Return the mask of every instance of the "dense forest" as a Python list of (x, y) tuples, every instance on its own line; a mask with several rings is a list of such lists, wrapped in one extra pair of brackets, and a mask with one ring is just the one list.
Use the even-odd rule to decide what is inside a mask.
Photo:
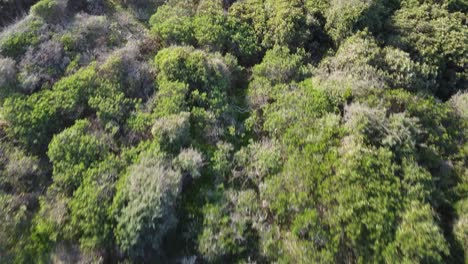
[(344, 263), (468, 263), (468, 0), (35, 0), (0, 0), (0, 263)]

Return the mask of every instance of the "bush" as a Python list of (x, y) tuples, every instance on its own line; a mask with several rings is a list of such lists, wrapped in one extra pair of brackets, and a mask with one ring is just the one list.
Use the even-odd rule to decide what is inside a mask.
[(208, 49), (212, 51), (221, 51), (225, 47), (226, 43), (225, 43), (228, 38), (227, 20), (222, 6), (220, 1), (202, 0), (199, 4), (198, 11), (196, 15), (193, 20), (194, 30), (194, 35), (199, 45)]
[(267, 30), (266, 30), (262, 44), (266, 48), (271, 48), (275, 46), (284, 46), (292, 48), (299, 48), (307, 45), (307, 41), (310, 37), (310, 33), (307, 27), (308, 25), (302, 2), (295, 0), (285, 0), (275, 1), (267, 0), (265, 3), (265, 11), (268, 16), (268, 19), (266, 23)]
[(228, 31), (230, 32), (229, 36), (229, 40), (227, 46), (228, 51), (237, 57), (242, 65), (251, 65), (257, 62), (261, 48), (256, 35), (253, 25), (250, 24), (233, 15), (228, 14), (227, 22)]
[(48, 104), (36, 94), (29, 97), (13, 97), (6, 99), (2, 108), (5, 120), (8, 124), (7, 133), (13, 137), (17, 138), (22, 145), (28, 148), (28, 150), (41, 152), (45, 149), (53, 133), (57, 131), (59, 126), (58, 120), (55, 120), (56, 108)]
[(193, 29), (192, 18), (192, 14), (190, 10), (178, 6), (174, 6), (166, 4), (160, 7), (154, 15), (150, 18), (151, 32), (156, 36), (164, 41), (166, 45), (177, 44), (189, 45), (194, 43)]
[(33, 156), (29, 156), (21, 150), (16, 148), (10, 149), (6, 148), (1, 150), (5, 155), (5, 164), (2, 164), (4, 169), (3, 171), (0, 171), (0, 186), (6, 183), (10, 187), (14, 193), (26, 193), (31, 191), (38, 187), (40, 183), (41, 173), (38, 158)]
[(159, 89), (156, 95), (155, 99), (156, 105), (154, 110), (156, 117), (162, 117), (177, 114), (182, 111), (188, 111), (189, 109), (186, 101), (186, 97), (189, 92), (189, 88), (187, 84), (179, 82), (173, 82), (164, 80), (159, 82)]
[(248, 96), (249, 104), (256, 110), (264, 107), (270, 101), (287, 89), (284, 84), (296, 81), (297, 82), (302, 80), (307, 76), (308, 70), (304, 64), (306, 59), (303, 49), (294, 54), (293, 55), (287, 47), (276, 46), (271, 50), (267, 51), (261, 63), (254, 66), (253, 69), (253, 80), (249, 83)]
[[(340, 238), (340, 242), (347, 246), (339, 249), (338, 255), (342, 254), (346, 257), (350, 257), (362, 262), (374, 261), (381, 262), (387, 246), (393, 241), (393, 231), (397, 224), (397, 213), (400, 209), (402, 197), (399, 188), (400, 184), (399, 180), (395, 175), (395, 168), (392, 162), (392, 153), (387, 149), (366, 148), (353, 138), (348, 138), (341, 148), (343, 155), (336, 163), (341, 165), (337, 168), (336, 175), (326, 179), (326, 183), (319, 188), (325, 191), (323, 198), (330, 205), (326, 220), (332, 227), (331, 233), (344, 231), (345, 235)], [(356, 253), (348, 256), (348, 247), (354, 249)], [(375, 197), (374, 193), (381, 194)], [(366, 188), (360, 188), (365, 184)]]
[(464, 93), (459, 92), (451, 97), (450, 102), (450, 103), (455, 110), (459, 115), (461, 117), (464, 119), (468, 119), (468, 92), (464, 92)]
[[(460, 201), (459, 201), (456, 208), (458, 213), (458, 217), (455, 225), (454, 226), (454, 234), (457, 241), (459, 242), (463, 249), (466, 254), (468, 250), (468, 199), (464, 199)], [(465, 253), (465, 260), (466, 262), (468, 259), (468, 257)]]
[(22, 70), (19, 74), (19, 79), (21, 83), (21, 91), (29, 94), (40, 89), (43, 84), (50, 85), (56, 82), (59, 76), (62, 75), (69, 61), (65, 57), (63, 47), (61, 43), (53, 41), (48, 41), (40, 44), (37, 49), (29, 49), (23, 57), (19, 65)]
[(58, 22), (65, 14), (65, 10), (67, 5), (67, 1), (65, 0), (41, 0), (36, 4), (31, 7), (31, 13), (36, 16), (43, 18), (45, 21), (50, 22)]
[(201, 153), (191, 148), (189, 148), (181, 151), (179, 155), (177, 156), (173, 162), (177, 169), (179, 169), (184, 175), (188, 174), (191, 178), (195, 179), (200, 177), (201, 175), (201, 171), (200, 171), (203, 165), (203, 158)]
[(0, 57), (0, 88), (2, 92), (2, 94), (0, 97), (0, 101), (6, 95), (7, 95), (9, 91), (13, 88), (13, 86), (16, 82), (16, 62), (13, 60), (9, 58), (4, 58)]
[(422, 132), (418, 119), (413, 117), (409, 117), (407, 113), (400, 113), (388, 115), (385, 109), (378, 108), (374, 109), (364, 105), (357, 104), (353, 104), (345, 107), (345, 126), (355, 135), (362, 135), (365, 142), (378, 146), (383, 145), (390, 148), (396, 153), (403, 155), (403, 153), (410, 154), (416, 153), (416, 146)]
[(395, 244), (396, 250), (388, 253), (388, 262), (416, 262), (439, 263), (443, 262), (444, 256), (448, 254), (448, 247), (442, 233), (433, 218), (430, 206), (415, 202), (410, 204), (408, 209), (404, 213), (402, 217), (402, 221), (397, 230), (395, 240)]
[(155, 63), (158, 76), (157, 79), (158, 83), (167, 84), (167, 81), (172, 82), (180, 82), (188, 85), (188, 94), (186, 94), (186, 99), (188, 107), (198, 107), (210, 110), (219, 116), (227, 104), (227, 95), (233, 88), (234, 75), (238, 69), (237, 62), (230, 56), (223, 57), (218, 54), (209, 54), (203, 51), (194, 49), (190, 47), (171, 47), (159, 51), (155, 58)]
[(92, 51), (96, 54), (99, 49), (100, 51), (108, 47), (101, 45), (110, 42), (109, 38), (113, 35), (111, 32), (110, 22), (108, 18), (104, 16), (94, 16), (84, 13), (79, 13), (74, 18), (73, 23), (70, 27), (70, 30), (64, 32), (61, 38), (65, 50), (69, 52), (80, 52), (85, 55), (89, 56), (88, 52)]
[(463, 24), (462, 13), (450, 13), (439, 5), (435, 4), (424, 3), (416, 5), (410, 5), (398, 10), (392, 18), (392, 26), (394, 33), (389, 36), (389, 42), (394, 45), (408, 52), (419, 61), (436, 69), (437, 77), (437, 85), (434, 90), (437, 95), (443, 98), (447, 98), (461, 89), (464, 89), (464, 84), (467, 78), (466, 65), (466, 51), (462, 44), (468, 42), (467, 28)]
[(113, 156), (111, 156), (87, 171), (83, 177), (83, 182), (75, 192), (69, 204), (71, 233), (79, 238), (81, 247), (86, 250), (100, 250), (111, 247), (112, 239), (112, 227), (113, 220), (110, 211), (115, 192), (115, 185), (122, 167), (122, 163)]
[(255, 245), (252, 227), (252, 222), (256, 220), (253, 214), (258, 211), (258, 198), (255, 192), (251, 190), (247, 190), (241, 192), (227, 191), (226, 197), (222, 197), (214, 204), (208, 204), (203, 209), (204, 220), (203, 223), (203, 231), (198, 239), (198, 248), (204, 259), (210, 262), (217, 262), (232, 261), (238, 259), (244, 259), (251, 255), (256, 254), (253, 250)]
[(267, 51), (261, 63), (253, 67), (253, 73), (254, 77), (265, 78), (269, 80), (272, 86), (282, 83), (287, 83), (293, 81), (300, 81), (306, 76), (307, 72), (305, 65), (306, 55), (304, 51), (300, 50), (296, 53), (292, 53), (286, 46), (274, 46), (272, 50)]
[(30, 226), (31, 214), (28, 210), (27, 200), (21, 197), (7, 194), (0, 192), (0, 248), (2, 261), (6, 263), (14, 263), (15, 258), (23, 252), (19, 245), (24, 242), (21, 237), (28, 234), (27, 230)]
[(270, 49), (275, 46), (283, 46), (288, 47), (294, 50), (298, 48), (304, 48), (308, 50), (313, 47), (315, 29), (319, 27), (311, 17), (304, 3), (296, 0), (292, 1), (269, 1), (248, 0), (246, 1), (236, 1), (229, 9), (229, 20), (234, 22), (240, 28), (233, 28), (232, 38), (231, 42), (238, 41), (238, 37), (244, 35), (246, 42), (244, 45), (250, 49), (254, 44), (264, 49)]
[(36, 45), (41, 41), (41, 36), (39, 33), (39, 29), (43, 26), (43, 22), (37, 19), (28, 17), (19, 23), (4, 31), (0, 35), (0, 53), (5, 56), (17, 59), (25, 53), (30, 46)]
[(216, 148), (217, 148), (212, 156), (211, 161), (212, 165), (210, 166), (214, 172), (215, 176), (215, 182), (220, 183), (224, 182), (231, 173), (231, 170), (233, 166), (233, 157), (234, 147), (232, 144), (224, 142), (219, 142), (216, 144)]
[(176, 115), (172, 115), (158, 119), (155, 123), (152, 128), (152, 134), (163, 144), (167, 144), (176, 148), (186, 146), (190, 141), (190, 113), (182, 112)]
[[(378, 88), (402, 88), (416, 92), (430, 92), (436, 83), (436, 73), (434, 68), (428, 65), (414, 61), (407, 52), (391, 47), (380, 48), (376, 39), (369, 35), (368, 31), (361, 31), (350, 37), (343, 42), (335, 55), (322, 61), (319, 69), (319, 73), (323, 79), (338, 78), (349, 79), (353, 92), (357, 95), (366, 94), (369, 89)], [(358, 80), (365, 83), (362, 86), (358, 84)]]
[(274, 141), (268, 141), (264, 140), (264, 141), (252, 143), (235, 154), (234, 159), (237, 165), (234, 172), (234, 179), (245, 185), (246, 181), (250, 181), (257, 187), (263, 182), (264, 178), (274, 175), (279, 172), (282, 164), (281, 155), (281, 150), (278, 142)]
[(264, 120), (263, 129), (272, 135), (280, 137), (285, 135), (285, 140), (294, 140), (301, 137), (299, 134), (305, 130), (301, 128), (311, 126), (313, 121), (336, 109), (329, 97), (325, 93), (314, 86), (314, 84), (308, 81), (297, 84), (293, 83), (286, 87), (283, 91), (279, 92), (273, 103), (266, 106), (264, 110)]
[(140, 20), (148, 20), (153, 13), (157, 10), (159, 6), (163, 5), (166, 1), (162, 0), (124, 0), (120, 0), (125, 7), (130, 7), (130, 8), (132, 12), (135, 16), (137, 18)]
[(76, 122), (73, 126), (65, 130), (53, 138), (49, 145), (48, 152), (48, 156), (53, 165), (53, 175), (54, 183), (62, 190), (66, 193), (72, 193), (75, 189), (79, 187), (83, 179), (83, 175), (86, 170), (96, 164), (107, 156), (109, 151), (109, 147), (106, 143), (103, 138), (92, 134), (91, 125), (87, 120), (81, 120)]
[[(325, 11), (322, 11), (326, 20), (326, 29), (337, 45), (339, 44), (348, 37), (352, 35), (357, 30), (362, 30), (367, 28), (373, 33), (378, 34), (383, 29), (386, 19), (397, 6), (398, 8), (399, 2), (395, 0), (386, 1), (376, 0), (369, 1), (357, 0), (351, 1), (331, 1)], [(316, 7), (319, 10), (326, 5), (323, 1), (317, 1)]]
[(139, 163), (131, 167), (122, 190), (120, 190), (126, 199), (125, 205), (118, 214), (117, 219), (117, 226), (115, 230), (116, 239), (121, 250), (134, 257), (149, 255), (148, 248), (157, 253), (161, 253), (160, 248), (164, 237), (170, 230), (176, 227), (178, 221), (175, 211), (176, 200), (181, 190), (181, 184), (182, 176), (180, 172), (172, 170), (169, 164), (157, 157), (142, 157)]

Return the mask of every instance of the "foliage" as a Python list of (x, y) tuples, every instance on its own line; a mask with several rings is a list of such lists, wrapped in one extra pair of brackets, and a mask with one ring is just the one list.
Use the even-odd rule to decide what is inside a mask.
[(463, 263), (467, 263), (468, 121), (466, 0), (194, 0), (80, 0), (0, 1), (0, 201), (0, 263)]
[(120, 247), (124, 252), (128, 252), (132, 256), (144, 256), (146, 246), (152, 248), (159, 252), (163, 238), (167, 233), (177, 225), (177, 218), (174, 211), (176, 199), (181, 190), (181, 175), (180, 171), (174, 171), (159, 157), (144, 156), (139, 163), (134, 165), (130, 170), (122, 190), (117, 190), (122, 192), (126, 199), (125, 205), (117, 217), (116, 239)]
[(226, 18), (223, 13), (223, 8), (220, 1), (202, 0), (199, 4), (198, 11), (193, 21), (194, 31), (194, 35), (199, 45), (206, 47), (210, 50), (219, 50), (225, 46), (224, 42), (228, 37), (229, 32), (226, 28)]
[(27, 18), (17, 25), (8, 30), (3, 32), (0, 35), (0, 51), (3, 56), (9, 56), (7, 57), (17, 58), (22, 55), (26, 52), (29, 46), (33, 46), (38, 44), (40, 40), (38, 35), (39, 29), (43, 24), (41, 21), (33, 18)]
[(60, 19), (64, 14), (65, 9), (67, 4), (67, 2), (62, 0), (41, 0), (36, 4), (31, 7), (31, 12), (32, 14), (40, 17), (47, 21), (52, 21)]
[(152, 134), (161, 141), (162, 144), (166, 144), (173, 145), (176, 147), (182, 147), (188, 144), (188, 140), (190, 139), (190, 113), (182, 112), (177, 115), (171, 115), (158, 119), (152, 128)]
[(65, 130), (53, 138), (49, 146), (48, 155), (50, 160), (53, 164), (53, 175), (54, 183), (66, 192), (74, 191), (81, 183), (84, 171), (90, 167), (95, 163), (105, 158), (109, 151), (109, 146), (105, 144), (104, 137), (97, 135), (90, 135), (89, 131), (91, 124), (87, 121), (81, 120), (76, 122), (73, 126)]
[[(468, 243), (467, 239), (468, 239), (467, 229), (467, 225), (468, 217), (466, 212), (467, 212), (468, 203), (466, 199), (466, 198), (462, 200), (457, 204), (458, 218), (458, 219), (454, 227), (454, 233), (458, 242), (460, 243), (463, 248), (463, 249), (465, 253), (468, 247)], [(465, 262), (467, 259), (466, 254), (465, 256)]]
[(217, 204), (210, 204), (203, 208), (205, 217), (203, 225), (204, 229), (199, 238), (199, 249), (203, 257), (210, 262), (220, 261), (238, 257), (249, 253), (254, 242), (250, 228), (252, 217), (251, 213), (254, 213), (258, 208), (258, 203), (256, 193), (250, 190), (237, 193), (233, 192), (228, 192), (226, 197), (220, 199)]
[(463, 14), (458, 12), (450, 13), (436, 4), (424, 3), (420, 5), (409, 5), (397, 11), (392, 19), (392, 23), (395, 33), (390, 36), (390, 43), (391, 43), (409, 52), (420, 61), (429, 65), (437, 70), (438, 85), (454, 87), (450, 89), (437, 90), (437, 95), (446, 98), (454, 92), (454, 89), (461, 89), (466, 81), (466, 50), (463, 45), (467, 40), (467, 29), (463, 22), (462, 18)]
[(16, 71), (15, 67), (16, 65), (15, 61), (9, 58), (0, 58), (0, 86), (2, 89), (2, 95), (0, 99), (4, 97), (4, 95), (7, 95), (9, 91), (13, 89), (15, 82), (16, 84)]
[(190, 44), (194, 42), (192, 18), (191, 19), (191, 11), (178, 6), (164, 5), (159, 8), (155, 14), (151, 17), (150, 22), (152, 33), (157, 36), (168, 44), (172, 44), (176, 43), (183, 44)]
[(357, 29), (369, 28), (373, 32), (378, 32), (383, 28), (384, 20), (392, 10), (398, 2), (393, 0), (389, 1), (382, 1), (378, 0), (366, 1), (359, 0), (347, 1), (341, 1), (331, 1), (325, 12), (325, 16), (327, 20), (326, 29), (335, 41), (339, 43), (351, 35)]
[(390, 47), (380, 48), (378, 42), (367, 31), (363, 31), (356, 34), (345, 40), (340, 47), (334, 57), (324, 60), (321, 65), (322, 71), (328, 71), (324, 74), (328, 79), (332, 73), (334, 78), (350, 78), (346, 76), (358, 76), (365, 82), (364, 87), (353, 87), (357, 90), (373, 88), (372, 86), (379, 88), (385, 87), (396, 88), (402, 88), (413, 91), (426, 91), (432, 89), (435, 83), (435, 70), (428, 65), (414, 61), (408, 53), (396, 48)]
[(402, 221), (396, 233), (395, 247), (397, 248), (398, 252), (391, 252), (388, 261), (391, 262), (396, 261), (404, 263), (424, 262), (431, 263), (441, 263), (443, 260), (443, 256), (448, 253), (448, 247), (442, 234), (433, 219), (429, 205), (424, 205), (417, 203), (412, 203), (402, 216)]
[(83, 183), (79, 187), (74, 194), (72, 199), (69, 205), (71, 217), (71, 225), (73, 234), (78, 237), (82, 248), (91, 249), (95, 249), (104, 248), (110, 245), (113, 237), (112, 233), (113, 221), (112, 216), (109, 209), (112, 203), (115, 191), (115, 186), (122, 163), (112, 156), (85, 172)]

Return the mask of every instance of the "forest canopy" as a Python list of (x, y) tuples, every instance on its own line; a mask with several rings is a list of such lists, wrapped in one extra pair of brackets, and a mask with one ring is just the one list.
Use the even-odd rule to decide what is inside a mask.
[(38, 0), (0, 0), (0, 263), (436, 263), (468, 263), (468, 2), (464, 0)]

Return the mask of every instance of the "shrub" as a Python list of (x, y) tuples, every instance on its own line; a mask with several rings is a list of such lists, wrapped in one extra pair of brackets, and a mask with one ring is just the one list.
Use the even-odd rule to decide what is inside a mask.
[(172, 115), (158, 119), (155, 123), (152, 128), (152, 133), (161, 143), (170, 145), (176, 148), (185, 146), (190, 140), (190, 113), (182, 112), (176, 115)]
[(117, 226), (115, 232), (117, 242), (122, 251), (126, 252), (131, 256), (137, 257), (151, 254), (147, 251), (148, 247), (157, 253), (161, 253), (160, 249), (162, 241), (166, 234), (172, 229), (176, 227), (178, 220), (175, 213), (176, 200), (181, 190), (181, 172), (170, 169), (170, 164), (165, 163), (161, 158), (155, 157), (142, 157), (139, 163), (132, 166), (126, 179), (125, 185), (121, 191), (126, 198), (126, 204), (119, 213), (117, 217)]
[(0, 35), (0, 53), (5, 56), (17, 59), (26, 52), (29, 47), (36, 45), (40, 42), (41, 38), (40, 39), (39, 29), (44, 25), (40, 20), (33, 18), (28, 17), (19, 23), (4, 31)]
[[(466, 254), (468, 247), (468, 199), (464, 199), (458, 202), (456, 208), (458, 213), (458, 217), (455, 225), (454, 226), (454, 234), (456, 239), (460, 244)], [(468, 260), (468, 255), (467, 257), (465, 253), (465, 261)]]
[(450, 101), (450, 105), (452, 105), (452, 106), (459, 115), (461, 117), (465, 119), (468, 119), (468, 92), (459, 92), (451, 97)]
[(282, 83), (287, 83), (293, 81), (299, 81), (303, 79), (307, 73), (307, 70), (305, 66), (306, 55), (304, 51), (300, 50), (296, 53), (292, 53), (286, 46), (274, 46), (271, 50), (267, 51), (261, 63), (253, 67), (253, 72), (254, 78), (265, 78), (269, 80), (272, 86)]
[(88, 109), (88, 98), (93, 90), (95, 78), (96, 79), (95, 64), (79, 71), (72, 75), (62, 79), (53, 86), (52, 90), (45, 90), (31, 95), (27, 97), (23, 96), (17, 96), (9, 98), (5, 101), (3, 111), (5, 116), (5, 120), (10, 124), (7, 131), (11, 135), (15, 137), (30, 150), (43, 152), (55, 132), (56, 133), (68, 122), (73, 121), (81, 116), (84, 111)]
[(463, 24), (462, 13), (450, 13), (438, 4), (430, 3), (424, 3), (422, 4), (406, 6), (396, 12), (391, 20), (394, 33), (389, 36), (389, 42), (394, 45), (408, 52), (419, 61), (436, 69), (437, 77), (437, 85), (434, 90), (437, 95), (443, 98), (447, 98), (461, 89), (462, 90), (467, 78), (466, 66), (466, 50), (462, 45), (468, 41), (467, 29)]
[(275, 99), (274, 103), (267, 105), (264, 110), (264, 122), (263, 127), (264, 131), (268, 132), (272, 135), (279, 137), (285, 135), (288, 140), (291, 139), (293, 140), (301, 137), (300, 133), (304, 131), (303, 127), (312, 126), (312, 122), (329, 112), (334, 111), (336, 106), (332, 105), (332, 102), (325, 92), (318, 89), (308, 80), (298, 84), (293, 83), (280, 92)]
[[(424, 92), (431, 91), (435, 83), (435, 69), (426, 64), (413, 61), (409, 53), (395, 48), (390, 47), (380, 48), (378, 42), (366, 31), (361, 31), (343, 41), (335, 55), (322, 61), (319, 72), (324, 75), (322, 78), (335, 78), (339, 77), (350, 80), (353, 92), (357, 95), (361, 95), (371, 88), (403, 88), (411, 91)], [(366, 82), (362, 88), (354, 79)]]
[(108, 3), (104, 0), (85, 0), (85, 10), (94, 15), (102, 15), (108, 6)]
[(202, 0), (199, 4), (197, 13), (193, 20), (194, 31), (194, 35), (199, 45), (213, 51), (219, 51), (225, 47), (225, 42), (228, 38), (229, 33), (227, 27), (227, 22), (222, 5), (220, 1)]
[(288, 47), (292, 49), (301, 48), (310, 49), (313, 37), (312, 28), (318, 27), (310, 17), (305, 7), (305, 3), (296, 0), (292, 1), (269, 1), (249, 0), (247, 1), (236, 1), (229, 9), (229, 20), (240, 26), (239, 28), (233, 28), (233, 34), (231, 41), (238, 41), (238, 37), (244, 35), (248, 42), (243, 44), (250, 48), (254, 44), (265, 49), (272, 49), (275, 45)]
[(218, 142), (216, 145), (217, 148), (214, 153), (211, 159), (211, 166), (216, 176), (215, 181), (217, 183), (221, 183), (225, 181), (230, 174), (233, 166), (233, 157), (234, 147), (232, 144), (225, 142)]
[(38, 49), (29, 49), (23, 57), (19, 65), (20, 69), (22, 69), (19, 74), (19, 78), (21, 83), (22, 92), (27, 93), (31, 93), (40, 89), (43, 84), (52, 85), (64, 71), (68, 62), (65, 58), (62, 44), (54, 41), (48, 41), (40, 44)]
[(300, 81), (307, 76), (307, 68), (304, 64), (306, 58), (303, 49), (294, 54), (293, 55), (287, 47), (276, 46), (271, 50), (267, 51), (261, 63), (254, 66), (253, 69), (253, 80), (249, 83), (248, 96), (249, 104), (255, 109), (263, 108), (270, 101), (287, 89), (284, 84), (296, 81)]
[(9, 93), (8, 92), (13, 86), (16, 82), (16, 65), (15, 61), (9, 58), (4, 58), (0, 57), (0, 88), (2, 92), (2, 95), (0, 96), (0, 100), (3, 99), (4, 94), (5, 95)]
[(109, 147), (102, 138), (92, 134), (89, 121), (81, 120), (76, 122), (73, 126), (65, 130), (53, 138), (49, 145), (48, 152), (48, 156), (53, 165), (53, 175), (54, 183), (62, 190), (66, 193), (73, 192), (82, 182), (84, 172), (95, 164), (102, 160), (108, 155)]
[(183, 83), (188, 84), (187, 105), (191, 107), (199, 107), (212, 110), (218, 117), (227, 105), (227, 93), (233, 88), (233, 74), (238, 70), (237, 63), (232, 57), (228, 56), (223, 57), (218, 54), (209, 54), (203, 51), (197, 50), (190, 47), (171, 47), (159, 51), (155, 58), (155, 63), (158, 76), (157, 81), (165, 84), (166, 81)]
[(0, 151), (4, 152), (5, 156), (4, 159), (5, 164), (2, 163), (3, 171), (0, 170), (0, 186), (5, 183), (11, 187), (14, 193), (25, 193), (30, 192), (39, 186), (40, 182), (41, 174), (38, 158), (33, 156), (29, 156), (21, 150), (17, 148), (8, 149), (6, 146), (5, 149), (1, 149)]
[(395, 243), (395, 251), (390, 250), (387, 261), (392, 262), (418, 262), (439, 263), (443, 262), (443, 257), (449, 253), (447, 243), (445, 240), (441, 231), (433, 218), (430, 205), (412, 202), (402, 216), (402, 221), (396, 232)]
[(228, 15), (227, 22), (228, 31), (230, 32), (229, 36), (229, 40), (227, 46), (228, 51), (237, 57), (242, 65), (251, 65), (258, 61), (261, 45), (258, 41), (253, 25), (252, 25), (229, 13)]
[(55, 118), (56, 108), (43, 100), (37, 93), (29, 97), (11, 97), (4, 101), (3, 112), (5, 120), (9, 125), (7, 128), (7, 133), (13, 137), (17, 138), (19, 142), (29, 150), (41, 152), (45, 149), (53, 133), (57, 131), (59, 126), (58, 122)]
[[(359, 262), (378, 261), (383, 259), (383, 254), (387, 247), (393, 240), (393, 231), (397, 224), (397, 213), (401, 207), (400, 181), (395, 175), (395, 167), (392, 162), (392, 153), (387, 149), (366, 148), (354, 138), (348, 138), (341, 148), (343, 155), (336, 163), (341, 165), (336, 168), (336, 176), (325, 179), (326, 183), (319, 188), (324, 191), (323, 199), (330, 205), (326, 220), (332, 227), (332, 233), (344, 231), (345, 235), (340, 237), (340, 243), (347, 246), (340, 248), (337, 254), (352, 258)], [(347, 247), (353, 248), (356, 253), (351, 256), (348, 252)], [(376, 197), (374, 193), (380, 193)], [(365, 188), (360, 188), (365, 185)]]
[(122, 163), (113, 156), (110, 157), (101, 162), (94, 167), (85, 172), (83, 182), (75, 192), (69, 204), (71, 232), (79, 239), (81, 247), (87, 250), (98, 250), (110, 247), (112, 242), (112, 225), (113, 221), (110, 209), (115, 192), (115, 185), (122, 167)]
[(265, 11), (268, 16), (268, 19), (266, 23), (267, 30), (266, 30), (262, 44), (265, 48), (273, 48), (275, 45), (296, 48), (305, 46), (310, 36), (310, 32), (307, 27), (308, 25), (302, 2), (295, 0), (285, 0), (275, 1), (267, 0), (265, 3)]
[(179, 82), (173, 82), (164, 80), (159, 82), (159, 89), (156, 95), (155, 99), (156, 105), (154, 110), (156, 117), (162, 117), (179, 113), (180, 112), (189, 110), (187, 106), (186, 97), (189, 92), (189, 88), (187, 84)]
[(188, 9), (178, 6), (174, 6), (166, 4), (158, 8), (157, 12), (152, 16), (150, 20), (151, 30), (152, 33), (164, 41), (167, 45), (176, 44), (180, 44), (189, 45), (194, 43), (193, 29), (192, 18), (192, 12)]
[(42, 18), (48, 22), (58, 22), (65, 14), (65, 10), (67, 5), (67, 1), (65, 0), (42, 0), (37, 3), (31, 7), (31, 12), (32, 14)]
[(105, 40), (106, 44), (109, 40), (105, 36), (112, 36), (111, 31), (110, 23), (108, 18), (104, 16), (94, 16), (84, 13), (80, 13), (75, 16), (72, 24), (68, 32), (64, 32), (61, 38), (61, 41), (68, 52), (80, 52), (85, 54), (90, 51), (93, 51), (94, 49), (101, 50), (106, 47), (102, 45)]
[(196, 150), (192, 148), (188, 148), (181, 151), (179, 155), (175, 159), (173, 162), (176, 167), (184, 174), (187, 175), (187, 173), (190, 177), (195, 179), (201, 177), (201, 169), (203, 165), (203, 157), (201, 153)]
[(0, 192), (0, 249), (2, 253), (1, 256), (3, 262), (8, 263), (14, 263), (15, 258), (22, 253), (21, 249), (18, 245), (23, 242), (21, 237), (28, 234), (25, 230), (29, 228), (31, 216), (30, 212), (28, 212), (28, 205), (25, 199), (19, 196), (10, 195), (2, 192)]
[(386, 19), (394, 8), (398, 6), (398, 1), (393, 0), (389, 1), (374, 0), (370, 1), (356, 0), (351, 1), (331, 1), (328, 8), (325, 10), (324, 14), (327, 21), (326, 24), (326, 28), (329, 33), (336, 43), (340, 43), (355, 32), (356, 29), (361, 30), (368, 27), (371, 32), (379, 33), (382, 29)]
[(248, 181), (251, 181), (255, 186), (259, 186), (263, 182), (264, 178), (269, 177), (278, 173), (282, 165), (281, 154), (281, 150), (278, 142), (263, 140), (264, 141), (252, 143), (235, 154), (234, 159), (237, 165), (234, 174), (234, 179), (239, 181), (244, 184)]
[(241, 191), (242, 192), (226, 191), (226, 197), (221, 197), (216, 203), (206, 205), (203, 209), (204, 220), (203, 225), (204, 229), (198, 239), (198, 248), (204, 259), (210, 262), (216, 262), (247, 258), (249, 254), (256, 254), (252, 249), (255, 244), (253, 235), (252, 224), (256, 220), (254, 215), (258, 208), (258, 198), (255, 192), (251, 190)]
[(403, 153), (410, 154), (414, 153), (422, 132), (418, 118), (408, 116), (408, 113), (397, 113), (388, 115), (386, 109), (378, 108), (374, 109), (364, 105), (357, 104), (353, 104), (345, 107), (345, 113), (346, 127), (355, 135), (363, 135), (365, 141), (376, 146), (383, 145), (390, 148), (396, 153), (403, 155)]
[(162, 0), (121, 0), (118, 2), (122, 2), (125, 7), (130, 7), (130, 8), (132, 12), (135, 16), (137, 18), (140, 20), (148, 20), (153, 13), (157, 10), (159, 6), (163, 5), (166, 1)]

